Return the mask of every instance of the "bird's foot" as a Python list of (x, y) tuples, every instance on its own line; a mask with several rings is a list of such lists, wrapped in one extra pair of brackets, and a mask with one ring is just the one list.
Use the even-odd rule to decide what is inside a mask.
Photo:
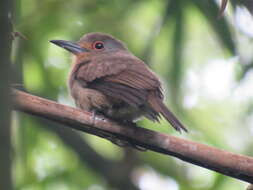
[[(135, 144), (126, 140), (119, 139), (118, 137), (110, 133), (104, 132), (100, 134), (102, 135), (101, 136), (112, 142), (114, 144), (120, 147), (131, 147), (137, 150), (142, 151), (146, 151), (147, 149), (141, 146)], [(131, 121), (127, 120), (116, 121), (120, 124), (121, 124), (132, 127), (138, 127), (137, 124)], [(99, 114), (94, 110), (91, 111), (92, 115), (92, 124), (94, 127), (95, 123), (96, 116)]]
[(103, 114), (96, 110), (92, 110), (90, 111), (92, 114), (92, 126), (95, 126), (95, 122), (97, 118), (98, 120), (98, 118), (103, 120), (107, 118), (103, 115)]
[(92, 115), (92, 126), (96, 125), (95, 124), (96, 115), (96, 111), (94, 110), (91, 111)]

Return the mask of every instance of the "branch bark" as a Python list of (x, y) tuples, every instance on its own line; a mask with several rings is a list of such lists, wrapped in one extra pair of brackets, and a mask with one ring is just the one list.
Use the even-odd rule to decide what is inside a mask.
[(63, 105), (59, 104), (55, 102), (31, 95), (20, 91), (15, 90), (13, 91), (14, 105), (14, 109), (37, 116), (61, 123), (68, 127), (82, 131), (91, 134), (105, 138), (111, 138), (111, 137), (126, 141), (132, 144), (137, 145), (156, 152), (173, 156), (185, 161), (238, 179), (248, 182), (253, 183), (253, 158), (248, 156), (239, 155), (202, 144), (164, 134), (145, 129), (140, 127), (124, 126), (105, 118), (99, 117), (93, 118), (91, 113)]

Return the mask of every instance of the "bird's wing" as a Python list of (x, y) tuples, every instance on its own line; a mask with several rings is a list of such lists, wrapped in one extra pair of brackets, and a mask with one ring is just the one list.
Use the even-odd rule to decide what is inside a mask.
[(109, 58), (99, 61), (98, 59), (94, 64), (93, 62), (85, 63), (78, 68), (75, 75), (77, 80), (90, 84), (95, 83), (99, 83), (103, 82), (112, 84), (114, 83), (118, 85), (124, 85), (126, 89), (127, 87), (132, 88), (138, 90), (159, 90), (160, 92), (161, 85), (158, 78), (148, 68), (141, 60), (127, 57), (122, 57), (120, 58)]
[(144, 105), (146, 106), (147, 116), (150, 120), (159, 121), (159, 114), (163, 115), (171, 124), (175, 129), (179, 131), (182, 129), (187, 131), (185, 127), (181, 123), (169, 110), (163, 103), (163, 96), (161, 90), (161, 85), (158, 79), (147, 67), (143, 62), (137, 59), (136, 60), (126, 59), (123, 63), (121, 59), (116, 60), (116, 59), (111, 62), (104, 62), (93, 64), (87, 64), (80, 68), (77, 74), (77, 80), (84, 80), (88, 84), (88, 88), (96, 89), (106, 95), (123, 101), (131, 105), (131, 106), (138, 107)]
[(110, 59), (105, 59), (101, 62), (97, 61), (95, 64), (91, 63), (87, 63), (82, 65), (77, 71), (76, 75), (76, 79), (87, 84), (89, 88), (95, 89), (107, 95), (121, 100), (135, 107), (146, 104), (147, 102), (147, 97), (150, 90), (156, 90), (160, 92), (160, 97), (162, 100), (162, 94), (160, 90), (161, 89), (161, 85), (158, 79), (147, 67), (141, 60), (127, 57), (120, 57), (122, 58)]
[[(76, 68), (76, 79), (79, 80), (84, 81), (88, 83), (95, 81), (93, 80), (99, 79), (103, 77), (114, 75), (119, 73), (128, 68), (128, 62), (123, 59), (124, 60), (121, 59), (105, 58), (106, 59), (94, 60), (88, 62), (80, 63), (78, 68)], [(123, 65), (122, 62), (125, 61), (125, 62)]]
[(144, 63), (140, 62), (139, 63), (138, 65), (129, 65), (128, 68), (121, 72), (115, 75), (111, 75), (104, 78), (104, 81), (117, 83), (128, 86), (132, 88), (146, 90), (154, 90), (162, 88), (158, 78), (150, 71)]

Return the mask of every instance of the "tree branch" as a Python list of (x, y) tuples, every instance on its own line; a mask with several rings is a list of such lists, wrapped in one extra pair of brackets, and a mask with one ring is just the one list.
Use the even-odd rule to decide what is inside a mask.
[(173, 156), (190, 163), (236, 178), (248, 182), (253, 183), (253, 158), (246, 156), (236, 154), (222, 150), (202, 144), (160, 133), (139, 127), (124, 126), (116, 123), (108, 119), (100, 117), (93, 118), (91, 113), (63, 105), (19, 91), (15, 90), (13, 91), (14, 103), (14, 109), (61, 123), (69, 127), (88, 133), (105, 138), (112, 137), (126, 141), (132, 144), (138, 145), (150, 150), (161, 153)]

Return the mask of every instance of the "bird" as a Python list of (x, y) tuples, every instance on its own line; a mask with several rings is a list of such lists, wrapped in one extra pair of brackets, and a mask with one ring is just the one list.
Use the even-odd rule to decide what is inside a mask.
[(72, 53), (74, 56), (72, 67), (69, 75), (68, 82), (69, 91), (75, 102), (76, 106), (83, 110), (91, 112), (95, 115), (100, 114), (115, 121), (125, 123), (134, 123), (143, 116), (155, 122), (159, 122), (162, 116), (179, 132), (183, 131), (187, 132), (186, 128), (166, 106), (164, 100), (161, 83), (158, 77), (143, 61), (131, 53), (123, 42), (108, 34), (94, 32), (83, 35), (78, 42), (74, 42), (63, 40), (51, 40), (50, 42)]

